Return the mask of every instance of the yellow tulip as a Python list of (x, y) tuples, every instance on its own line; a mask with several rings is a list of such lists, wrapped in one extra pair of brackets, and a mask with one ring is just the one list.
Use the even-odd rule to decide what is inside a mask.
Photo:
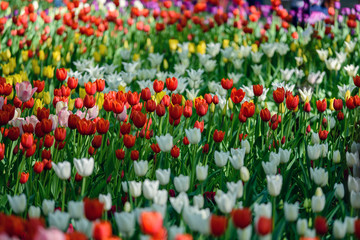
[(161, 92), (156, 94), (156, 103), (159, 104), (164, 96), (166, 95), (166, 92), (164, 91)]
[(198, 45), (197, 46), (197, 53), (201, 54), (205, 54), (206, 52), (206, 45), (205, 41), (200, 41)]
[(295, 52), (297, 48), (297, 47), (295, 43), (296, 42), (292, 42), (290, 46), (290, 50), (293, 52)]
[(35, 92), (34, 97), (38, 99), (42, 99), (44, 95), (43, 92), (43, 91), (39, 93)]
[(129, 45), (127, 40), (125, 40), (124, 44), (124, 48), (127, 49), (129, 49)]
[(71, 112), (74, 108), (75, 99), (69, 99), (69, 100), (68, 108)]
[(107, 47), (103, 44), (100, 44), (99, 47), (99, 51), (101, 56), (102, 56), (106, 55), (107, 51)]
[(152, 45), (151, 39), (149, 38), (147, 38), (146, 42), (146, 46), (149, 47)]
[(279, 113), (285, 113), (285, 105), (283, 101), (279, 106)]
[(149, 51), (149, 53), (153, 53), (154, 51), (154, 46), (150, 46)]
[(24, 50), (20, 53), (22, 54), (22, 58), (23, 62), (27, 62), (28, 60), (28, 51), (27, 50)]
[(138, 61), (140, 59), (140, 55), (136, 53), (133, 55), (133, 61)]
[(55, 51), (52, 53), (53, 61), (55, 62), (59, 62), (61, 59), (61, 55), (60, 51)]
[(2, 71), (4, 75), (9, 75), (10, 73), (10, 65), (8, 64), (4, 64), (0, 65), (2, 66)]
[(11, 57), (11, 53), (9, 49), (8, 48), (5, 52), (4, 57), (5, 55), (6, 59), (10, 59)]
[(22, 81), (22, 76), (19, 74), (14, 74), (13, 77), (13, 82), (15, 86), (17, 83), (21, 83)]
[(74, 45), (75, 44), (71, 43), (69, 45), (69, 52), (73, 52), (74, 50)]
[(252, 44), (251, 46), (252, 50), (254, 53), (258, 52), (258, 45), (256, 44)]
[(235, 43), (239, 43), (240, 40), (238, 34), (234, 34), (234, 41)]
[(169, 65), (168, 66), (168, 62), (165, 58), (163, 61), (163, 66), (165, 70), (168, 69)]
[(69, 51), (66, 56), (66, 61), (68, 64), (71, 60), (71, 55)]
[(108, 40), (108, 36), (106, 35), (104, 35), (103, 39), (103, 43), (106, 44)]
[(351, 93), (348, 89), (345, 94), (345, 102), (349, 97), (350, 99)]
[(169, 47), (171, 51), (175, 52), (177, 48), (179, 41), (176, 39), (169, 39)]
[(224, 39), (222, 44), (223, 48), (225, 48), (229, 47), (230, 40), (228, 39)]
[(210, 112), (213, 113), (215, 112), (215, 104), (213, 103), (211, 103), (210, 108)]
[(50, 93), (48, 92), (44, 92), (43, 99), (44, 103), (46, 104), (50, 104), (51, 100)]
[(330, 104), (329, 109), (333, 111), (335, 110), (333, 105), (335, 98), (331, 98), (333, 99), (330, 99)]
[(11, 76), (6, 76), (8, 77), (5, 77), (7, 85), (8, 84), (14, 85), (13, 84), (13, 77)]
[(8, 100), (12, 100), (14, 98), (15, 92), (14, 94), (14, 90), (13, 88), (11, 93), (7, 98)]
[(228, 100), (228, 105), (230, 110), (231, 109), (232, 110), (234, 106), (232, 101), (230, 97)]
[(97, 102), (96, 100), (97, 103), (98, 108), (99, 106), (99, 110), (102, 109), (104, 101), (104, 93), (100, 93), (97, 97)]
[(94, 59), (96, 62), (100, 62), (101, 60), (101, 56), (99, 52), (94, 52), (93, 55)]
[(123, 91), (121, 92), (125, 93), (125, 87), (121, 85), (118, 86), (118, 91)]
[(41, 66), (36, 65), (38, 66), (34, 66), (33, 68), (33, 72), (34, 70), (35, 75), (39, 75), (41, 70), (40, 67)]
[(38, 99), (36, 99), (34, 105), (33, 110), (34, 114), (38, 114), (37, 113), (38, 108), (42, 108), (44, 106), (42, 100)]
[(84, 88), (80, 87), (79, 90), (79, 96), (81, 99), (85, 99), (84, 98), (86, 95), (86, 90)]
[(45, 52), (42, 50), (40, 50), (39, 53), (39, 58), (41, 61), (45, 60)]
[(191, 43), (189, 43), (188, 47), (189, 53), (195, 53), (195, 45), (192, 41)]

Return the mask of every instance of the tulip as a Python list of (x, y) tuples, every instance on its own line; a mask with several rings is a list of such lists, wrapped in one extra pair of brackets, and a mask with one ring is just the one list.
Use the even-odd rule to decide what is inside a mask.
[(84, 201), (84, 210), (85, 216), (88, 220), (93, 221), (99, 218), (101, 218), (103, 212), (104, 206), (104, 204), (97, 199), (94, 199), (84, 198), (83, 203)]
[(317, 213), (321, 212), (324, 208), (325, 204), (325, 196), (322, 191), (321, 188), (317, 188), (316, 193), (313, 197), (312, 195), (311, 203), (311, 207), (313, 212)]
[(197, 178), (199, 181), (203, 181), (206, 180), (208, 173), (208, 165), (204, 166), (198, 165), (196, 167), (196, 174)]
[(224, 216), (220, 216), (212, 215), (210, 219), (210, 226), (212, 235), (216, 237), (222, 236), (225, 232), (227, 228), (228, 225), (228, 221), (226, 217)]
[(74, 164), (77, 171), (79, 175), (83, 177), (87, 177), (91, 175), (93, 171), (94, 167), (94, 159), (92, 158), (89, 159), (85, 158), (78, 159), (74, 158)]
[(174, 182), (175, 188), (178, 192), (185, 192), (189, 189), (190, 185), (190, 177), (188, 176), (181, 175), (179, 176), (174, 178)]
[(64, 233), (59, 230), (55, 228), (44, 229), (43, 227), (39, 227), (37, 231), (35, 237), (34, 235), (34, 240), (45, 240), (49, 239), (56, 240), (61, 240), (66, 239), (66, 237)]
[(13, 196), (7, 195), (8, 200), (10, 205), (12, 209), (16, 214), (20, 214), (24, 212), (26, 208), (26, 198), (25, 194), (23, 194), (16, 196), (17, 195)]
[(112, 227), (110, 222), (106, 221), (98, 221), (94, 223), (93, 230), (93, 238), (96, 240), (107, 239), (111, 238), (112, 234)]
[(310, 168), (310, 175), (311, 179), (315, 182), (316, 185), (323, 187), (327, 185), (328, 183), (328, 172), (324, 171), (326, 170), (322, 168), (314, 168), (316, 169)]
[(319, 159), (321, 152), (320, 146), (321, 145), (317, 144), (313, 146), (308, 145), (307, 147), (307, 151), (309, 159), (314, 161)]
[(107, 195), (99, 194), (99, 201), (104, 204), (104, 209), (105, 211), (109, 211), (111, 209), (112, 205), (112, 200), (111, 195), (109, 192)]
[(161, 151), (166, 152), (170, 152), (173, 146), (173, 138), (169, 133), (163, 136), (157, 136), (155, 137), (158, 144), (161, 150)]
[(19, 99), (23, 102), (26, 102), (30, 100), (35, 92), (36, 92), (37, 88), (38, 87), (32, 88), (31, 83), (27, 81), (24, 81), (20, 83), (16, 83), (15, 90), (16, 88), (16, 94)]
[(68, 204), (68, 211), (70, 215), (70, 217), (75, 219), (79, 219), (84, 217), (84, 205), (83, 201), (79, 201), (77, 202), (73, 201), (69, 201)]
[(335, 194), (336, 198), (340, 200), (341, 199), (343, 199), (345, 193), (344, 186), (342, 183), (336, 183), (334, 184)]
[(236, 227), (242, 229), (244, 229), (251, 225), (252, 219), (252, 214), (250, 209), (248, 208), (243, 208), (241, 209), (236, 209), (232, 211), (231, 216), (232, 214), (232, 219), (235, 226)]
[(273, 92), (273, 97), (275, 102), (279, 104), (283, 102), (284, 100), (285, 95), (285, 91), (284, 88), (278, 88), (274, 91)]
[(325, 235), (328, 231), (328, 227), (327, 223), (326, 218), (325, 218), (321, 216), (317, 216), (314, 223), (314, 226), (316, 230), (316, 233), (319, 235)]
[(66, 231), (67, 230), (70, 217), (68, 213), (59, 211), (55, 211), (54, 213), (51, 213), (50, 212), (48, 222), (49, 220), (49, 226), (55, 227), (62, 231)]
[(49, 214), (54, 212), (55, 206), (55, 202), (54, 200), (50, 200), (44, 199), (42, 203), (42, 210), (45, 216), (48, 216)]
[(88, 238), (91, 238), (93, 234), (93, 223), (85, 218), (81, 218), (80, 220), (76, 221), (75, 222), (74, 226), (76, 230), (80, 232), (85, 234)]
[(235, 205), (236, 197), (237, 196), (230, 192), (229, 192), (226, 194), (220, 190), (216, 193), (215, 197), (215, 201), (218, 207), (222, 213), (226, 214), (230, 213), (234, 206)]
[(196, 232), (200, 232), (198, 233), (206, 235), (210, 234), (210, 213), (209, 209), (207, 209), (199, 210), (197, 207), (185, 206), (182, 213), (182, 217), (186, 225), (189, 226), (190, 230)]
[(191, 144), (198, 144), (200, 142), (201, 138), (201, 134), (200, 129), (196, 128), (192, 128), (194, 129), (187, 129), (185, 130), (186, 136)]
[(300, 236), (304, 236), (305, 235), (308, 228), (308, 223), (307, 219), (298, 219), (296, 226), (297, 228), (297, 232)]
[[(167, 204), (168, 196), (168, 191), (166, 190), (156, 190), (158, 191), (154, 191), (156, 195), (153, 198), (154, 203), (158, 205), (165, 205)], [(154, 193), (152, 192), (150, 193), (146, 193), (149, 196), (147, 197), (151, 197), (150, 195)], [(145, 191), (143, 188), (144, 196), (145, 196)], [(145, 182), (144, 183), (145, 185)]]
[(333, 224), (333, 235), (335, 239), (344, 239), (346, 234), (346, 222), (342, 222), (339, 220), (335, 220)]
[(148, 170), (148, 161), (142, 160), (140, 161), (134, 161), (134, 169), (136, 176), (143, 177), (141, 176), (145, 176)]
[(215, 151), (214, 155), (215, 163), (218, 167), (224, 167), (226, 164), (230, 156), (230, 153), (228, 152), (221, 152)]
[(248, 168), (243, 166), (243, 167), (240, 168), (240, 176), (242, 181), (245, 182), (249, 181), (250, 175)]
[(241, 143), (241, 148), (245, 148), (245, 152), (246, 154), (250, 153), (250, 144), (248, 140), (242, 140)]
[(237, 198), (241, 198), (243, 195), (243, 184), (241, 180), (239, 180), (239, 181), (235, 183), (236, 182), (227, 182), (226, 186), (227, 186), (229, 192), (233, 193)]
[(200, 210), (204, 205), (204, 199), (203, 195), (199, 194), (200, 195), (195, 195), (193, 199), (193, 205), (199, 208)]
[(157, 193), (159, 186), (159, 182), (158, 180), (154, 181), (150, 181), (149, 179), (145, 179), (145, 181), (143, 183), (143, 194), (145, 198), (149, 200), (153, 200), (153, 199), (157, 194)]
[(277, 161), (272, 161), (268, 162), (262, 162), (262, 166), (266, 175), (276, 175), (277, 171), (277, 166), (278, 166), (276, 162)]
[(344, 221), (346, 224), (346, 232), (349, 234), (354, 234), (355, 230), (355, 221), (357, 221), (357, 217), (352, 217), (346, 216)]
[(160, 184), (163, 185), (167, 185), (169, 183), (170, 177), (170, 168), (168, 169), (157, 169), (155, 173), (156, 175), (156, 179), (159, 180)]
[(67, 72), (65, 68), (58, 68), (60, 69), (56, 69), (56, 77), (60, 82), (64, 81), (67, 77)]
[(255, 217), (258, 217), (263, 216), (269, 218), (271, 218), (272, 214), (272, 205), (269, 201), (268, 203), (264, 204), (266, 203), (261, 204), (255, 203), (254, 208)]
[(134, 212), (128, 213), (129, 212), (125, 212), (117, 213), (117, 211), (114, 215), (115, 217), (115, 221), (119, 231), (124, 237), (128, 237), (128, 238), (132, 237), (135, 231), (135, 214)]
[(52, 161), (52, 166), (57, 176), (62, 180), (66, 180), (70, 178), (71, 171), (71, 167), (70, 162), (66, 161), (62, 162), (58, 162), (60, 163), (56, 164), (53, 162)]
[(245, 240), (250, 240), (252, 235), (252, 227), (250, 224), (249, 226), (243, 229), (237, 229), (237, 233), (238, 239)]
[(154, 235), (158, 233), (162, 229), (163, 225), (163, 219), (161, 214), (157, 212), (147, 212), (145, 211), (140, 214), (140, 224), (141, 229), (144, 234)]
[(291, 153), (291, 149), (287, 150), (285, 148), (285, 150), (281, 148), (279, 148), (280, 162), (281, 163), (287, 163), (289, 160)]
[(358, 192), (360, 191), (360, 178), (356, 178), (351, 176), (350, 174), (348, 177), (348, 188), (349, 192), (353, 191)]
[(184, 207), (185, 207), (189, 205), (189, 200), (187, 194), (184, 192), (180, 192), (180, 194), (176, 197), (170, 197), (170, 203), (174, 209), (179, 215), (181, 211)]
[(332, 159), (333, 163), (340, 163), (341, 159), (341, 155), (339, 150), (337, 150), (333, 152), (333, 158)]
[(346, 162), (348, 167), (353, 167), (354, 165), (358, 165), (359, 163), (359, 152), (353, 153), (346, 152)]
[(279, 195), (281, 190), (283, 180), (282, 176), (278, 174), (279, 175), (266, 176), (267, 178), (267, 185), (268, 191), (271, 196), (275, 197)]
[(258, 218), (256, 226), (256, 232), (261, 236), (265, 236), (270, 234), (272, 230), (272, 219), (270, 218), (264, 217), (262, 216)]
[(233, 167), (238, 170), (244, 165), (244, 161), (246, 149), (244, 148), (240, 148), (242, 149), (231, 149), (231, 155), (232, 155), (229, 159)]
[(141, 194), (141, 187), (142, 183), (141, 182), (131, 181), (129, 183), (129, 188), (131, 196), (135, 198), (139, 197)]
[[(168, 230), (168, 234), (169, 238), (167, 239), (172, 240), (188, 240), (186, 239), (178, 239), (178, 236), (182, 236), (180, 235), (183, 234), (185, 230), (184, 227), (179, 227), (175, 225), (171, 226)], [(191, 238), (188, 239), (191, 240)]]
[(39, 218), (41, 214), (41, 210), (40, 207), (32, 206), (30, 206), (28, 212), (29, 218)]
[(350, 196), (350, 201), (352, 208), (356, 209), (360, 209), (360, 192), (357, 192), (351, 191)]
[(298, 216), (299, 207), (299, 203), (297, 201), (295, 204), (291, 204), (287, 203), (284, 204), (284, 213), (286, 221), (293, 222), (297, 220)]

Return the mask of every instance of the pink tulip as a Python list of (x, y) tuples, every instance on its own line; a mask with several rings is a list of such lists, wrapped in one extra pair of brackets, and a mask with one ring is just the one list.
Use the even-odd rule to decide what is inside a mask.
[(68, 108), (63, 108), (63, 109), (59, 111), (58, 115), (58, 119), (59, 125), (63, 127), (67, 127), (68, 125), (68, 119), (71, 113), (71, 112), (66, 109)]
[(26, 102), (31, 99), (31, 98), (36, 91), (37, 89), (37, 87), (33, 88), (32, 87), (31, 83), (27, 81), (23, 81), (25, 82), (17, 83), (15, 89), (16, 87), (16, 92), (17, 96), (22, 102)]
[(43, 229), (45, 228), (40, 227), (37, 232), (37, 233), (34, 238), (34, 240), (65, 240), (66, 238), (64, 234), (59, 230), (55, 228)]

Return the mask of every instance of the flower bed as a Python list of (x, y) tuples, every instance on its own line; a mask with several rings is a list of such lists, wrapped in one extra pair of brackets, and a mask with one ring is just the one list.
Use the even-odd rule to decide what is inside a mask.
[(65, 6), (55, 8), (47, 2), (0, 1), (0, 126), (0, 170), (0, 233), (1, 239), (211, 239), (217, 237), (224, 239), (360, 239), (360, 162), (359, 108), (360, 104), (359, 48), (358, 5), (353, 9), (341, 9), (338, 1), (327, 15), (303, 17), (297, 26), (292, 24), (295, 15), (282, 8), (281, 1), (273, 0), (271, 6), (250, 7), (243, 1), (232, 1), (225, 12), (218, 0), (193, 4), (189, 1), (136, 1), (127, 6), (125, 1), (100, 1), (89, 4), (82, 1), (65, 1)]

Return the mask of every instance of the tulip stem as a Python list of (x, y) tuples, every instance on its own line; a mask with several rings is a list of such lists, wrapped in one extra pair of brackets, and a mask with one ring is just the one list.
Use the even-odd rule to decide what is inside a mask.
[(63, 186), (62, 201), (62, 210), (64, 213), (65, 209), (65, 200), (66, 186), (66, 180), (63, 180)]
[(83, 179), (81, 191), (81, 196), (84, 196), (86, 183), (86, 177), (83, 178)]
[(272, 212), (273, 218), (272, 227), (272, 231), (274, 231), (276, 219), (276, 197), (272, 197)]

